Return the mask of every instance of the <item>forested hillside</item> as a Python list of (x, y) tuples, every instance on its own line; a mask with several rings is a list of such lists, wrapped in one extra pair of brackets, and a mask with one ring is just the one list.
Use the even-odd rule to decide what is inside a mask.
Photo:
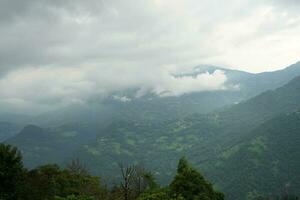
[(300, 111), (287, 114), (282, 114), (264, 123), (251, 132), (247, 140), (240, 143), (229, 148), (218, 156), (215, 160), (211, 162), (213, 170), (209, 171), (213, 174), (211, 177), (225, 191), (229, 199), (243, 199), (265, 195), (271, 196), (276, 194), (278, 195), (282, 193), (296, 194), (300, 194), (300, 172), (299, 174), (300, 164), (299, 158), (300, 156)]
[[(18, 146), (24, 154), (24, 161), (26, 166), (34, 167), (46, 163), (57, 163), (64, 166), (67, 160), (78, 157), (90, 168), (92, 173), (106, 177), (115, 175), (118, 168), (118, 162), (131, 163), (141, 163), (151, 170), (161, 183), (165, 184), (170, 181), (178, 159), (183, 156), (187, 156), (196, 166), (202, 169), (205, 175), (212, 177), (212, 181), (234, 198), (244, 198), (253, 191), (246, 187), (238, 191), (230, 189), (231, 182), (221, 179), (223, 170), (218, 171), (217, 168), (229, 165), (232, 161), (226, 160), (222, 163), (222, 155), (226, 152), (233, 151), (247, 140), (257, 138), (257, 127), (265, 127), (264, 123), (266, 123), (279, 115), (293, 112), (300, 107), (300, 77), (297, 77), (284, 86), (272, 91), (268, 91), (251, 99), (221, 111), (203, 115), (195, 114), (180, 119), (159, 121), (131, 119), (114, 122), (104, 127), (89, 123), (83, 123), (75, 125), (67, 125), (56, 128), (44, 129), (33, 126), (27, 127), (18, 135), (6, 142)], [(266, 194), (273, 189), (270, 183), (268, 189), (262, 190), (262, 194)], [(263, 181), (267, 181), (269, 176), (265, 173)], [(282, 162), (283, 157), (279, 157), (277, 162)], [(278, 185), (283, 184), (284, 180), (279, 180)], [(266, 163), (272, 162), (266, 156)], [(243, 168), (234, 172), (242, 173)], [(293, 165), (293, 169), (297, 170), (297, 165)], [(234, 174), (229, 173), (231, 179)], [(114, 176), (118, 180), (121, 176)], [(298, 153), (299, 149), (292, 153)], [(285, 173), (279, 170), (279, 174)], [(296, 125), (299, 121), (294, 121)]]

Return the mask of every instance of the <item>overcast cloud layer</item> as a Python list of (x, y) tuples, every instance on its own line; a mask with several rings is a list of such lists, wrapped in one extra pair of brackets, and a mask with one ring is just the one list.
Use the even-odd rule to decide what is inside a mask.
[[(193, 78), (189, 77), (174, 78), (172, 74), (186, 71), (199, 64), (209, 64), (218, 65), (255, 72), (274, 70), (286, 66), (299, 60), (300, 50), (300, 1), (296, 0), (176, 0), (63, 0), (0, 0), (0, 106), (13, 107), (17, 110), (35, 109), (41, 111), (72, 103), (83, 103), (94, 95), (107, 95), (115, 91), (137, 87), (141, 88), (139, 95), (148, 90), (160, 96), (179, 95), (191, 92), (209, 90), (225, 90), (226, 74), (218, 70), (212, 74), (205, 73)], [(128, 101), (124, 96), (121, 100)]]

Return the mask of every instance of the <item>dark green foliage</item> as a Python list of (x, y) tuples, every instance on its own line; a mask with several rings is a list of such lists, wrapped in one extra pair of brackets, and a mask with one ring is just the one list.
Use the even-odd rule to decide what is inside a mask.
[[(72, 162), (72, 170), (63, 170), (56, 165), (45, 165), (29, 171), (26, 171), (23, 167), (21, 154), (16, 148), (9, 145), (0, 144), (0, 200), (42, 200), (52, 200), (55, 196), (66, 197), (66, 199), (90, 200), (92, 198), (85, 198), (93, 195), (93, 200), (102, 199), (106, 198), (107, 194), (107, 190), (104, 186), (100, 185), (100, 181), (98, 177), (91, 176), (80, 167), (73, 168), (76, 162)], [(74, 195), (76, 196), (69, 196)]]
[[(21, 155), (17, 149), (9, 145), (0, 144), (1, 167), (0, 200), (108, 200), (212, 200), (224, 200), (224, 194), (216, 191), (208, 181), (183, 158), (179, 160), (176, 174), (169, 186), (162, 188), (156, 183), (151, 173), (140, 167), (134, 165), (121, 168), (122, 173), (124, 180), (119, 186), (115, 186), (109, 191), (105, 186), (101, 185), (99, 177), (90, 176), (79, 160), (72, 161), (67, 169), (62, 169), (56, 165), (46, 165), (27, 171), (23, 168)], [(265, 124), (268, 131), (265, 131), (267, 135), (271, 134), (274, 139), (268, 143), (255, 143), (251, 140), (240, 149), (254, 152), (262, 155), (261, 159), (265, 159), (264, 154), (271, 156), (266, 148), (270, 148), (272, 152), (276, 152), (270, 144), (276, 144), (275, 141), (283, 143), (288, 152), (292, 152), (295, 141), (297, 144), (297, 138), (294, 138), (300, 118), (300, 112), (279, 117), (270, 122)], [(289, 192), (298, 193), (297, 182), (299, 178), (297, 170), (288, 172), (291, 176), (289, 178), (290, 184), (283, 188), (285, 194), (281, 197), (272, 198), (279, 188), (274, 186), (272, 181), (262, 180), (256, 176), (256, 179), (252, 179), (252, 172), (261, 170), (247, 161), (245, 167), (242, 161), (238, 167), (244, 167), (243, 175), (246, 175), (248, 179), (246, 183), (257, 189), (252, 193), (247, 193), (247, 199), (256, 200), (298, 200), (297, 196), (289, 195)], [(283, 124), (290, 125), (286, 130), (286, 135), (295, 140), (288, 143), (283, 142), (280, 128)], [(234, 179), (237, 184), (233, 185), (242, 192), (233, 192), (241, 196), (245, 195), (248, 190), (247, 185), (241, 184)], [(274, 191), (270, 197), (263, 197), (262, 195), (266, 188)], [(278, 182), (281, 182), (280, 178), (285, 177), (281, 175), (277, 176), (273, 174)], [(291, 155), (285, 154), (287, 161), (296, 155)], [(226, 173), (230, 172), (226, 166), (222, 166)], [(239, 152), (232, 155), (230, 159), (238, 156)], [(274, 169), (267, 166), (268, 170), (273, 173)], [(257, 132), (259, 138), (262, 134), (258, 129)], [(284, 164), (279, 163), (278, 166), (285, 168)], [(228, 199), (237, 199), (233, 195)], [(295, 159), (295, 165), (299, 164), (297, 159)], [(268, 183), (268, 185), (262, 184), (260, 185), (256, 183)], [(292, 170), (296, 166), (289, 166)], [(278, 124), (270, 126), (274, 122)], [(252, 154), (245, 152), (247, 156)], [(124, 188), (128, 189), (126, 194)], [(258, 148), (252, 144), (256, 145), (259, 144)], [(285, 146), (287, 144), (292, 147)]]
[(262, 195), (279, 195), (284, 192), (294, 194), (300, 194), (300, 175), (299, 171), (300, 167), (300, 131), (300, 112), (281, 115), (268, 121), (252, 131), (251, 138), (240, 143), (223, 152), (218, 159), (218, 165), (214, 166), (213, 178), (227, 193), (230, 199), (252, 199)]
[(79, 196), (71, 195), (64, 198), (60, 197), (55, 197), (54, 200), (94, 200), (94, 199), (93, 197), (83, 196)]
[(145, 172), (142, 176), (145, 181), (147, 185), (147, 188), (145, 189), (154, 190), (156, 189), (159, 188), (159, 185), (157, 184), (153, 175), (151, 172)]
[(190, 166), (185, 158), (181, 158), (178, 164), (177, 173), (170, 185), (167, 187), (162, 189), (160, 188), (153, 189), (146, 192), (139, 197), (138, 200), (224, 200), (224, 194), (215, 191), (210, 183), (206, 181), (202, 175)]
[(22, 131), (15, 137), (11, 139), (6, 141), (8, 143), (18, 147), (23, 153), (24, 163), (26, 167), (33, 168), (38, 166), (45, 165), (51, 163), (55, 163), (61, 166), (70, 160), (72, 160), (77, 157), (73, 157), (74, 152), (76, 152), (78, 148), (82, 148), (86, 144), (90, 143), (95, 140), (96, 135), (97, 131), (96, 125), (91, 124), (88, 126), (83, 124), (77, 123), (79, 124), (69, 124), (53, 128), (48, 128), (48, 129), (33, 125), (28, 125), (22, 129)]
[(0, 144), (0, 199), (3, 200), (16, 200), (21, 199), (24, 181), (24, 176), (25, 174), (22, 162), (22, 157), (20, 153), (17, 149), (18, 148), (13, 147), (10, 145)]
[(59, 194), (59, 189), (57, 186), (57, 180), (60, 174), (60, 170), (58, 166), (56, 165), (47, 165), (35, 169), (28, 172), (27, 178), (28, 186), (31, 192), (31, 193), (28, 198), (32, 198), (33, 200), (44, 199), (48, 199), (53, 198), (58, 192)]
[(58, 166), (54, 165), (47, 165), (35, 169), (28, 172), (27, 180), (29, 187), (30, 192), (28, 199), (34, 200), (45, 199), (51, 199), (56, 196), (63, 197), (67, 197), (68, 195), (85, 196), (93, 196), (101, 199), (105, 197), (106, 193), (105, 188), (100, 185), (100, 181), (98, 177), (94, 177), (87, 174), (77, 174), (72, 171), (66, 170), (61, 170)]
[(166, 189), (154, 189), (156, 190), (151, 190), (144, 193), (140, 195), (138, 199), (136, 200), (171, 200), (169, 193)]
[(88, 175), (88, 172), (84, 165), (82, 164), (78, 158), (76, 159), (71, 161), (71, 163), (67, 165), (67, 169), (73, 174), (82, 175), (80, 176)]
[(210, 200), (222, 200), (224, 199), (224, 195), (220, 193), (214, 191), (213, 187), (210, 183), (206, 181), (202, 175), (190, 166), (185, 158), (181, 158), (178, 165), (177, 173), (174, 179), (170, 185), (170, 191), (171, 193), (176, 195), (177, 196), (181, 196), (186, 200), (195, 200), (199, 199)]
[(68, 200), (136, 200), (190, 200), (194, 199), (223, 200), (223, 198), (217, 198), (220, 193), (215, 193), (211, 185), (205, 181), (203, 177), (195, 170), (191, 168), (185, 159), (181, 159), (178, 165), (178, 169), (177, 174), (170, 186), (165, 188), (160, 188), (151, 173), (138, 166), (130, 166), (124, 167), (120, 164), (123, 180), (118, 188), (116, 185), (109, 193), (106, 187), (102, 186), (98, 177), (90, 176), (79, 160), (72, 161), (68, 168), (64, 170), (56, 165), (45, 165), (34, 169), (27, 172), (23, 167), (21, 154), (16, 148), (9, 145), (0, 144), (0, 164), (1, 170), (0, 176), (1, 180), (0, 189), (0, 200)]

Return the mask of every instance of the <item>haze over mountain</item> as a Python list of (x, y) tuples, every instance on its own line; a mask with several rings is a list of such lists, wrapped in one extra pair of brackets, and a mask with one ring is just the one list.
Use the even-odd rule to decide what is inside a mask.
[[(59, 163), (64, 165), (66, 161), (77, 157), (84, 161), (94, 174), (101, 168), (101, 176), (113, 175), (118, 169), (118, 162), (137, 162), (141, 163), (154, 172), (161, 182), (167, 182), (172, 176), (169, 169), (174, 169), (177, 158), (185, 155), (209, 177), (214, 181), (232, 198), (244, 199), (248, 195), (259, 191), (263, 194), (268, 194), (284, 185), (289, 178), (281, 168), (276, 169), (281, 178), (277, 179), (277, 186), (270, 185), (263, 189), (259, 182), (260, 178), (265, 181), (271, 180), (269, 174), (262, 175), (259, 170), (263, 170), (266, 168), (256, 168), (257, 175), (253, 174), (253, 184), (258, 184), (250, 188), (246, 187), (242, 190), (235, 190), (231, 184), (236, 179), (228, 177), (231, 181), (224, 181), (223, 176), (235, 176), (244, 172), (245, 167), (237, 168), (231, 167), (234, 156), (248, 156), (247, 152), (243, 154), (245, 145), (252, 141), (249, 145), (259, 145), (252, 148), (261, 148), (262, 143), (261, 138), (274, 148), (273, 139), (279, 142), (276, 138), (265, 139), (272, 135), (264, 136), (264, 129), (268, 130), (268, 134), (273, 134), (273, 129), (278, 131), (277, 125), (283, 129), (287, 124), (282, 123), (282, 127), (279, 122), (271, 130), (267, 128), (280, 119), (280, 115), (294, 116), (293, 112), (300, 108), (300, 75), (278, 89), (268, 91), (248, 100), (220, 111), (209, 113), (204, 115), (198, 114), (182, 117), (172, 120), (150, 120), (143, 118), (119, 118), (107, 126), (92, 123), (70, 124), (56, 128), (51, 128), (47, 130), (34, 126), (29, 126), (25, 128), (15, 137), (6, 142), (17, 146), (23, 151), (25, 164), (32, 167), (50, 162)], [(287, 142), (293, 150), (291, 155), (294, 160), (298, 154), (297, 146), (299, 139), (296, 132), (292, 132), (294, 143), (289, 143), (290, 137), (281, 136), (281, 142)], [(280, 148), (269, 152), (274, 154), (277, 163), (284, 163), (287, 158), (280, 155), (283, 150)], [(286, 123), (293, 123), (296, 127), (299, 121), (286, 119)], [(264, 163), (276, 162), (265, 156)], [(291, 190), (297, 193), (297, 181)], [(298, 161), (291, 166), (297, 171)], [(248, 183), (238, 179), (241, 186)], [(223, 165), (229, 174), (222, 170)], [(68, 152), (63, 154), (59, 152)]]
[(300, 63), (296, 63), (283, 70), (271, 72), (255, 74), (234, 70), (230, 70), (218, 67), (210, 66), (199, 66), (187, 74), (177, 74), (176, 77), (189, 77), (193, 78), (204, 73), (212, 74), (216, 71), (223, 71), (227, 78), (224, 84), (224, 89), (215, 91), (192, 92), (178, 96), (160, 96), (154, 93), (144, 93), (143, 96), (137, 96), (141, 88), (117, 92), (109, 96), (99, 96), (89, 100), (86, 104), (78, 103), (55, 110), (34, 116), (11, 115), (5, 114), (0, 117), (1, 121), (18, 122), (24, 124), (29, 123), (46, 126), (57, 126), (67, 123), (71, 123), (79, 121), (103, 123), (108, 123), (115, 119), (129, 118), (136, 119), (143, 118), (149, 120), (165, 120), (174, 119), (195, 113), (207, 113), (222, 107), (238, 103), (267, 90), (276, 88), (283, 85), (300, 74)]

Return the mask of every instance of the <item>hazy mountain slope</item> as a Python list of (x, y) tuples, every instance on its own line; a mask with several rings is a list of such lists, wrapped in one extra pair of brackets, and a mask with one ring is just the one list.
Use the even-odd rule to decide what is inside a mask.
[(252, 95), (256, 95), (262, 92), (270, 89), (274, 89), (282, 86), (287, 83), (294, 78), (300, 75), (300, 62), (298, 62), (284, 69), (271, 72), (258, 73), (248, 79), (243, 80), (244, 84), (249, 91), (251, 91), (250, 94), (252, 93)]
[[(214, 154), (218, 149), (221, 151), (226, 147), (242, 141), (250, 135), (251, 135), (251, 131), (264, 122), (280, 114), (293, 112), (299, 109), (300, 105), (300, 76), (295, 78), (287, 84), (279, 88), (272, 91), (268, 91), (246, 101), (219, 112), (215, 112), (205, 115), (195, 115), (184, 119), (185, 123), (184, 128), (180, 131), (186, 134), (193, 133), (199, 137), (206, 137), (208, 143), (217, 144), (209, 148), (210, 153), (206, 152), (209, 155)], [(194, 149), (195, 152), (202, 152), (203, 144), (198, 149)], [(203, 130), (210, 130), (210, 135), (203, 134)], [(202, 124), (206, 124), (204, 129)], [(206, 155), (201, 157), (207, 158)]]
[[(96, 97), (87, 102), (86, 104), (74, 105), (40, 115), (31, 119), (30, 123), (46, 126), (58, 126), (63, 124), (77, 121), (82, 122), (103, 123), (105, 126), (113, 121), (124, 120), (134, 120), (157, 121), (181, 118), (196, 113), (202, 114), (211, 112), (217, 109), (244, 101), (267, 90), (274, 89), (283, 85), (300, 74), (300, 62), (283, 70), (265, 73), (253, 74), (236, 70), (225, 69), (212, 66), (198, 66), (192, 72), (185, 74), (179, 74), (175, 76), (196, 76), (199, 74), (207, 72), (212, 73), (216, 70), (220, 70), (224, 71), (228, 79), (226, 85), (230, 89), (221, 91), (196, 92), (173, 97), (160, 97), (151, 93), (147, 93), (143, 96), (139, 98), (134, 97), (139, 88), (117, 92), (111, 96), (103, 97)], [(130, 100), (123, 102), (114, 98), (115, 97), (125, 97)], [(240, 89), (232, 89), (237, 87)]]
[(233, 106), (229, 109), (215, 114), (225, 126), (229, 126), (233, 129), (234, 128), (239, 129), (240, 124), (245, 128), (249, 129), (254, 128), (257, 124), (265, 121), (277, 115), (282, 113), (286, 113), (294, 111), (298, 109), (300, 104), (300, 76), (295, 78), (287, 84), (283, 86), (272, 91), (268, 91), (248, 100), (237, 105)]
[(4, 141), (9, 138), (17, 134), (18, 134), (22, 127), (20, 127), (22, 126), (14, 123), (6, 122), (1, 122), (0, 120), (0, 142)]
[[(100, 168), (94, 162), (98, 163), (97, 159), (112, 159), (117, 161), (123, 158), (136, 161), (145, 158), (145, 162), (150, 158), (157, 159), (162, 158), (162, 162), (157, 162), (151, 163), (154, 169), (164, 162), (161, 155), (188, 155), (199, 165), (205, 160), (210, 158), (216, 155), (225, 148), (241, 141), (248, 136), (252, 129), (275, 116), (281, 113), (291, 112), (300, 107), (300, 76), (286, 85), (273, 91), (269, 91), (247, 101), (221, 112), (217, 112), (206, 115), (193, 115), (174, 120), (153, 120), (136, 119), (128, 117), (128, 120), (115, 121), (110, 125), (103, 128), (101, 122), (95, 129), (95, 125), (91, 123), (85, 123), (85, 128), (79, 131), (82, 138), (89, 138), (89, 133), (92, 135), (97, 135), (97, 140), (91, 141), (84, 146), (80, 142), (79, 149), (75, 148), (68, 149), (68, 145), (64, 146), (64, 142), (77, 142), (76, 137), (69, 140), (64, 140), (63, 134), (66, 130), (62, 128), (51, 129), (51, 133), (56, 136), (52, 141), (46, 140), (43, 146), (59, 144), (67, 151), (72, 151), (75, 157), (77, 151), (88, 159), (91, 155), (91, 164), (92, 168)], [(31, 141), (30, 145), (22, 141), (26, 138), (30, 140), (30, 136), (21, 134), (8, 141), (12, 143), (30, 150), (41, 143), (40, 138), (31, 137)], [(77, 131), (78, 127), (71, 123), (68, 129)], [(34, 166), (39, 163), (30, 162), (31, 158), (26, 156), (25, 159)], [(57, 151), (52, 151), (53, 156), (54, 158)], [(174, 156), (174, 163), (178, 159)], [(100, 157), (105, 154), (106, 158)], [(48, 152), (51, 153), (52, 146)], [(42, 155), (42, 152), (37, 153)], [(96, 152), (102, 152), (101, 154)]]
[(291, 80), (300, 75), (300, 62), (298, 62), (289, 66), (284, 69), (270, 72), (256, 73), (258, 74), (249, 73), (237, 70), (233, 70), (212, 66), (200, 66), (195, 68), (196, 70), (196, 74), (202, 73), (207, 71), (211, 73), (216, 70), (220, 70), (224, 71), (228, 79), (227, 84), (232, 85), (239, 85), (240, 90), (239, 91), (241, 99), (245, 100), (251, 97), (253, 97), (263, 92), (268, 90), (272, 90), (282, 86), (289, 82)]
[[(195, 165), (204, 170), (205, 175), (210, 176), (228, 191), (227, 185), (222, 185), (222, 174), (214, 176), (220, 154), (229, 150), (233, 147), (251, 139), (256, 136), (254, 129), (278, 115), (292, 112), (300, 108), (300, 76), (285, 85), (275, 90), (265, 92), (253, 98), (218, 112), (202, 115), (197, 114), (185, 116), (176, 119), (168, 120), (169, 113), (163, 106), (160, 110), (151, 109), (155, 114), (142, 117), (150, 110), (140, 108), (140, 113), (136, 110), (123, 115), (123, 112), (118, 112), (122, 120), (114, 120), (108, 125), (103, 126), (102, 122), (97, 125), (86, 122), (82, 125), (70, 124), (56, 128), (40, 130), (42, 138), (31, 134), (31, 129), (24, 130), (17, 136), (6, 142), (19, 146), (24, 153), (25, 164), (31, 166), (39, 165), (50, 161), (62, 164), (73, 158), (78, 157), (85, 162), (88, 167), (93, 173), (108, 177), (116, 173), (118, 166), (118, 162), (142, 163), (149, 169), (153, 171), (161, 182), (167, 182), (172, 176), (171, 172), (175, 168), (178, 157), (187, 156)], [(233, 195), (242, 195), (233, 191)], [(134, 112), (138, 113), (130, 116)]]
[[(99, 127), (95, 128), (93, 124), (86, 123), (86, 127), (79, 131), (82, 138), (89, 138), (87, 133), (93, 135), (97, 135), (97, 139), (76, 145), (72, 146), (71, 144), (77, 142), (76, 137), (65, 140), (64, 136), (65, 128), (51, 129), (52, 135), (56, 137), (45, 140), (43, 147), (52, 146), (46, 151), (53, 157), (59, 159), (61, 156), (52, 145), (59, 145), (62, 150), (71, 152), (74, 157), (79, 156), (86, 161), (92, 170), (101, 168), (107, 170), (105, 174), (110, 174), (109, 169), (112, 173), (117, 167), (108, 166), (104, 163), (111, 163), (123, 160), (135, 162), (140, 161), (145, 163), (149, 167), (160, 172), (162, 177), (166, 177), (161, 171), (168, 169), (173, 162), (175, 167), (176, 160), (181, 156), (186, 155), (198, 165), (201, 166), (203, 162), (212, 158), (229, 146), (234, 145), (247, 138), (253, 129), (267, 120), (281, 113), (291, 112), (300, 107), (300, 76), (286, 85), (273, 91), (269, 91), (247, 101), (221, 112), (217, 112), (206, 115), (193, 115), (174, 120), (155, 120), (157, 121), (128, 118), (129, 119), (121, 121), (116, 121), (104, 128)], [(20, 135), (8, 141), (28, 151), (40, 145), (41, 139), (37, 137), (24, 136)], [(32, 165), (41, 164), (38, 159), (33, 162), (32, 157), (25, 155), (24, 160)], [(73, 124), (69, 124), (69, 128), (71, 131), (79, 129)], [(31, 142), (27, 144), (23, 140), (31, 138)], [(36, 153), (41, 155), (46, 152), (39, 151)], [(167, 161), (165, 157), (171, 157)], [(149, 160), (152, 161), (150, 165)]]
[(24, 159), (25, 165), (29, 167), (33, 167), (47, 163), (51, 163), (64, 164), (68, 162), (73, 158), (74, 153), (78, 148), (82, 148), (86, 144), (91, 143), (95, 139), (95, 135), (97, 132), (97, 126), (92, 124), (87, 125), (83, 124), (70, 124), (62, 126), (55, 128), (51, 128), (45, 129), (37, 126), (31, 125), (26, 126), (18, 135), (7, 140), (6, 143), (8, 143), (16, 146), (22, 151)]
[[(86, 102), (86, 104), (80, 104), (72, 105), (49, 112), (41, 114), (37, 116), (28, 116), (16, 114), (0, 113), (0, 121), (4, 121), (21, 124), (34, 124), (42, 126), (59, 126), (66, 123), (80, 122), (99, 123), (106, 125), (113, 121), (124, 120), (128, 119), (133, 120), (139, 119), (144, 120), (152, 120), (157, 121), (181, 118), (188, 115), (196, 113), (208, 113), (225, 106), (229, 106), (248, 99), (261, 93), (267, 90), (274, 89), (283, 85), (295, 77), (300, 75), (300, 62), (278, 71), (264, 73), (254, 74), (236, 70), (226, 69), (219, 67), (203, 65), (194, 68), (193, 72), (178, 74), (174, 76), (196, 76), (199, 74), (208, 72), (212, 73), (216, 70), (223, 70), (228, 79), (225, 85), (229, 88), (235, 87), (240, 89), (231, 89), (220, 91), (214, 91), (198, 92), (172, 97), (160, 97), (151, 93), (147, 93), (143, 96), (139, 98), (134, 97), (139, 88), (133, 88), (126, 91), (120, 91), (110, 96), (102, 97), (94, 97)], [(123, 102), (115, 98), (116, 97), (128, 97), (131, 100)]]
[[(178, 120), (151, 124), (151, 123), (142, 123), (138, 121), (115, 122), (104, 131), (99, 134), (97, 141), (86, 146), (81, 150), (80, 155), (89, 165), (93, 169), (97, 169), (101, 166), (105, 170), (105, 174), (110, 174), (109, 170), (113, 170), (114, 167), (104, 165), (106, 159), (115, 162), (115, 170), (117, 170), (117, 166), (116, 162), (123, 160), (135, 162), (140, 161), (158, 173), (158, 177), (163, 178), (170, 177), (169, 169), (175, 166), (176, 159), (181, 156), (185, 155), (200, 167), (206, 166), (208, 161), (213, 160), (221, 152), (252, 137), (252, 130), (266, 121), (282, 113), (287, 113), (292, 112), (300, 107), (300, 77), (298, 77), (286, 85), (273, 91), (267, 92), (238, 105), (234, 106), (228, 110), (207, 115), (194, 115)], [(209, 173), (213, 168), (206, 167), (206, 172)]]
[(300, 112), (293, 112), (295, 113), (281, 115), (268, 121), (257, 128), (251, 133), (252, 137), (242, 143), (238, 144), (223, 152), (215, 161), (211, 162), (215, 170), (211, 170), (210, 173), (219, 186), (226, 192), (229, 199), (244, 199), (261, 194), (265, 195), (272, 194), (280, 194), (287, 191), (293, 194), (300, 194), (300, 120)]

